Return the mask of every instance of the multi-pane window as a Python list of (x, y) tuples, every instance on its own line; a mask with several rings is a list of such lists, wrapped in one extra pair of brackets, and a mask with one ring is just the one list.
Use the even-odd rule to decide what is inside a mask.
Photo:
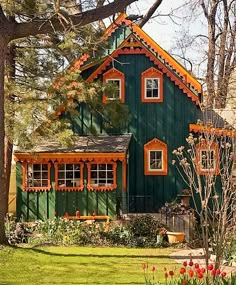
[(69, 164), (71, 163), (66, 164), (58, 163), (57, 168), (57, 188), (76, 187), (80, 187), (81, 185), (81, 164)]
[(161, 150), (150, 150), (149, 153), (149, 169), (150, 171), (154, 171), (163, 170), (163, 151)]
[(213, 150), (206, 150), (202, 149), (200, 152), (200, 158), (201, 166), (201, 170), (215, 170), (216, 165), (215, 164), (215, 151)]
[(102, 186), (112, 186), (114, 183), (114, 174), (113, 165), (111, 164), (93, 164), (91, 165), (90, 174), (90, 185), (93, 186), (99, 187)]
[(106, 94), (107, 100), (114, 100), (121, 99), (121, 80), (119, 79), (107, 79), (106, 81), (107, 83), (112, 84), (114, 89), (108, 94)]
[(48, 187), (49, 173), (48, 168), (48, 164), (38, 164), (34, 163), (36, 164), (27, 164), (26, 167), (26, 182), (25, 186), (28, 188), (39, 187)]
[(145, 98), (148, 99), (159, 98), (159, 78), (145, 78)]

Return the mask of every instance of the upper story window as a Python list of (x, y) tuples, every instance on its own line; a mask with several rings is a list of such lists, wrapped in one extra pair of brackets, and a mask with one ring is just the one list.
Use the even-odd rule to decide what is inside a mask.
[(88, 168), (88, 186), (87, 188), (91, 190), (112, 190), (116, 188), (117, 187), (116, 180), (116, 163), (112, 162), (108, 162), (110, 163), (89, 163), (87, 164)]
[(144, 145), (144, 169), (145, 175), (167, 175), (167, 145), (156, 138)]
[(55, 189), (58, 190), (82, 190), (84, 186), (83, 185), (83, 164), (81, 163), (75, 163), (77, 164), (69, 163), (55, 163)]
[(145, 78), (145, 94), (144, 92), (145, 99), (150, 99), (154, 98), (159, 99), (160, 97), (160, 91), (159, 87), (160, 83), (159, 84), (160, 79), (158, 78)]
[(152, 67), (142, 73), (141, 78), (141, 101), (144, 102), (163, 102), (163, 74), (158, 70)]
[(107, 100), (114, 100), (121, 99), (121, 80), (119, 79), (108, 79), (107, 78), (106, 83), (110, 83), (113, 84), (114, 88), (115, 88), (112, 94), (110, 95), (107, 94), (106, 96)]
[(50, 164), (48, 163), (25, 163), (21, 166), (23, 166), (23, 189), (26, 190), (40, 191), (41, 190), (50, 190), (51, 187), (50, 182)]
[(114, 89), (112, 93), (110, 94), (104, 94), (103, 97), (103, 102), (105, 103), (109, 101), (115, 100), (119, 99), (123, 104), (125, 101), (125, 75), (121, 72), (115, 68), (113, 68), (104, 73), (103, 76), (103, 82), (106, 83), (111, 83), (114, 85)]
[(211, 174), (217, 175), (219, 172), (219, 149), (217, 143), (213, 142), (210, 142), (205, 141), (201, 142), (196, 145), (197, 157), (197, 168), (198, 174), (202, 175)]

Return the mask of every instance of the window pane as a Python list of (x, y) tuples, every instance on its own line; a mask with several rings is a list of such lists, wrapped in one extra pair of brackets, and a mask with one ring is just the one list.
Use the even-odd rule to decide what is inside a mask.
[(33, 170), (36, 171), (38, 170), (39, 172), (41, 169), (41, 165), (39, 164), (33, 164)]
[(58, 169), (60, 170), (64, 170), (65, 168), (65, 164), (58, 164)]
[(158, 92), (159, 90), (159, 79), (155, 78), (147, 78), (146, 80), (145, 78), (146, 86), (146, 90), (145, 94), (146, 98), (158, 98), (159, 96)]
[(73, 164), (66, 164), (66, 170), (73, 170)]
[(152, 170), (159, 170), (163, 169), (162, 158), (162, 151), (150, 151), (149, 154), (149, 159), (150, 163), (149, 168)]

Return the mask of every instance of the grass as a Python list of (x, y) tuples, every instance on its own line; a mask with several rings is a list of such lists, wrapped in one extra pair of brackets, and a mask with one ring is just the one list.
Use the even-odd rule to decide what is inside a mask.
[(90, 285), (97, 284), (103, 284), (138, 285), (136, 284), (144, 285), (144, 278), (141, 266), (144, 262), (150, 265), (154, 265), (161, 270), (161, 278), (163, 275), (162, 267), (166, 266), (173, 269), (175, 265), (175, 261), (167, 256), (174, 250), (168, 249), (139, 249), (117, 248), (68, 247), (47, 247), (4, 247), (0, 248), (0, 285), (15, 285), (22, 284), (26, 285), (53, 284), (65, 284), (69, 285), (76, 284), (81, 285), (86, 284)]

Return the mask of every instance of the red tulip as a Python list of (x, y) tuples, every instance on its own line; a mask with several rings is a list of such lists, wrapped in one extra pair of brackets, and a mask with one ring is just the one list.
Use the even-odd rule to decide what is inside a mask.
[(151, 269), (152, 273), (153, 272), (156, 270), (155, 266), (152, 266)]
[(174, 276), (174, 271), (169, 271), (169, 275), (172, 276)]
[(201, 272), (204, 273), (206, 272), (205, 268), (201, 268)]
[(226, 272), (222, 272), (221, 275), (223, 277), (227, 276), (226, 275)]
[(164, 276), (167, 280), (168, 276), (168, 274), (169, 273), (165, 272)]
[(165, 271), (167, 271), (167, 268), (165, 267), (162, 269)]
[(211, 275), (215, 275), (216, 271), (214, 269), (211, 271)]
[(184, 285), (188, 284), (188, 280), (184, 279), (183, 278), (182, 283)]
[(203, 278), (203, 274), (202, 273), (198, 273), (197, 275), (199, 279), (202, 279)]
[(147, 267), (147, 264), (142, 264), (142, 268), (144, 271)]
[(194, 271), (193, 270), (189, 270), (188, 274), (189, 274), (190, 277), (193, 277), (194, 275)]
[(195, 267), (196, 269), (199, 268), (199, 264), (197, 263), (195, 263)]
[(213, 264), (209, 264), (208, 266), (208, 270), (213, 270), (214, 267)]
[(185, 268), (181, 268), (180, 270), (180, 274), (184, 274), (186, 271), (186, 269)]
[(184, 265), (186, 268), (187, 264), (187, 261), (184, 261), (183, 263), (183, 267)]
[(221, 271), (220, 273), (220, 269), (216, 269), (215, 273), (217, 274), (215, 275), (220, 275)]
[(193, 261), (191, 259), (189, 262), (189, 266), (193, 266)]

